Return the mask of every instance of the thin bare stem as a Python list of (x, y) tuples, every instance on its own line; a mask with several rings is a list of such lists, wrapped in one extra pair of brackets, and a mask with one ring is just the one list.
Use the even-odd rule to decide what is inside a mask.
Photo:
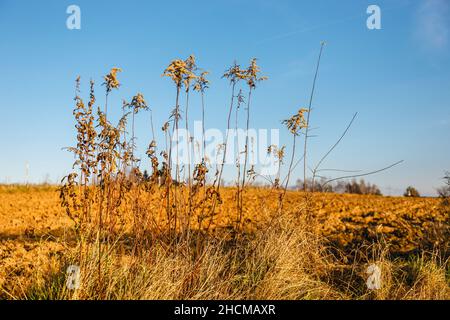
[(325, 43), (323, 41), (321, 44), (320, 51), (317, 62), (316, 69), (314, 77), (313, 84), (310, 97), (308, 108), (307, 120), (306, 122), (307, 126), (305, 132), (304, 150), (303, 154), (304, 168), (303, 172), (304, 184), (304, 189), (306, 192), (307, 188), (306, 174), (307, 162), (307, 146), (310, 123), (310, 120), (312, 104), (315, 91), (316, 83), (317, 78), (321, 59), (322, 54)]
[(252, 86), (250, 86), (249, 90), (247, 108), (246, 132), (245, 147), (245, 156), (244, 160), (243, 173), (241, 189), (240, 195), (239, 218), (239, 222), (241, 222), (243, 213), (243, 195), (245, 188), (247, 169), (248, 158), (249, 148), (249, 133), (250, 115), (250, 111), (252, 92)]
[(293, 142), (292, 153), (288, 171), (286, 178), (286, 183), (284, 188), (283, 193), (279, 200), (279, 213), (281, 214), (283, 207), (283, 202), (289, 186), (290, 177), (293, 170), (293, 164), (295, 156), (296, 146), (296, 139), (297, 135), (295, 134), (293, 134)]
[(317, 173), (320, 166), (323, 162), (339, 144), (345, 136), (352, 125), (357, 116), (358, 113), (355, 113), (343, 133), (337, 141), (328, 151), (320, 160), (317, 164), (313, 170), (312, 186), (312, 190), (314, 193), (314, 185), (316, 173)]
[(335, 181), (345, 179), (361, 177), (367, 176), (382, 172), (387, 170), (404, 162), (404, 159), (393, 164), (378, 170), (372, 171), (367, 173), (356, 175), (352, 175), (344, 176), (328, 180), (321, 186), (323, 187), (328, 184)]
[(228, 114), (227, 123), (227, 128), (226, 135), (224, 143), (224, 149), (222, 162), (219, 174), (218, 180), (217, 191), (221, 190), (220, 189), (221, 181), (225, 163), (226, 161), (227, 145), (229, 136), (229, 132), (231, 127), (231, 119), (234, 101), (235, 93), (235, 89), (236, 83), (237, 82), (233, 81), (232, 86), (232, 92), (230, 105)]
[(151, 126), (152, 136), (152, 140), (156, 142), (155, 137), (154, 125), (153, 120), (152, 110), (150, 110), (150, 118)]

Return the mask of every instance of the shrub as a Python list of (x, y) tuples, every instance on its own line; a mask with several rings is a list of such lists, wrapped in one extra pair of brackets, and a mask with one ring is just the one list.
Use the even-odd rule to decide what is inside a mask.
[(446, 198), (450, 197), (450, 172), (446, 172), (446, 176), (444, 177), (445, 183), (446, 185), (442, 187), (437, 190), (440, 197), (442, 198)]
[(408, 186), (404, 194), (405, 197), (420, 197), (420, 192), (419, 194), (418, 190), (411, 186)]
[(441, 187), (442, 188), (437, 189), (439, 197), (441, 198), (445, 207), (450, 207), (450, 172), (446, 172), (446, 174), (444, 178), (445, 182), (445, 186)]

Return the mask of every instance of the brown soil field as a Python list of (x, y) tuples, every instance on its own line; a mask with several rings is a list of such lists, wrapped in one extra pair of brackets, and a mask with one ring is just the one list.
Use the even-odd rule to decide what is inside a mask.
[[(434, 247), (447, 248), (450, 237), (450, 217), (440, 206), (440, 199), (370, 196), (331, 194), (313, 194), (309, 200), (311, 204), (311, 214), (318, 223), (319, 232), (326, 240), (340, 248), (349, 251), (367, 243), (383, 240), (394, 254), (405, 254)], [(59, 195), (56, 187), (0, 187), (0, 287), (20, 289), (25, 285), (33, 270), (51, 268), (51, 259), (62, 254), (73, 231), (73, 223), (59, 204)], [(245, 228), (250, 231), (256, 228), (264, 228), (270, 221), (271, 212), (275, 212), (277, 195), (275, 191), (254, 188), (245, 192)], [(235, 210), (228, 205), (233, 203), (234, 193), (226, 189), (223, 193), (223, 201), (214, 224), (214, 229), (225, 228), (232, 223)], [(300, 192), (288, 192), (285, 202), (285, 214), (302, 215), (306, 195)]]

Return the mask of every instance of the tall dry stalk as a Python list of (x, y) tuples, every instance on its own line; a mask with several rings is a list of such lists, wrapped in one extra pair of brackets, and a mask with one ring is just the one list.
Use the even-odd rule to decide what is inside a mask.
[(228, 111), (227, 123), (227, 127), (223, 149), (223, 153), (222, 160), (219, 172), (217, 182), (218, 180), (217, 187), (217, 192), (219, 192), (225, 163), (226, 163), (227, 147), (229, 136), (229, 132), (231, 128), (231, 119), (234, 103), (236, 86), (239, 81), (246, 79), (246, 74), (245, 70), (240, 69), (240, 67), (235, 61), (233, 65), (223, 74), (222, 78), (226, 78), (230, 81), (231, 89), (231, 98), (230, 105)]
[[(174, 204), (175, 214), (171, 215), (171, 208), (170, 201), (167, 202), (167, 211), (169, 212), (168, 216), (173, 216), (173, 234), (175, 235), (177, 231), (177, 221), (179, 218), (178, 214), (179, 206), (179, 201), (183, 201), (183, 195), (178, 200), (178, 185), (181, 184), (180, 178), (179, 161), (179, 121), (181, 117), (181, 112), (179, 104), (179, 100), (182, 87), (184, 86), (189, 93), (188, 88), (192, 80), (195, 79), (195, 75), (192, 70), (195, 68), (195, 60), (192, 55), (186, 60), (179, 59), (173, 60), (165, 70), (163, 76), (171, 77), (176, 87), (176, 105), (172, 112), (170, 117), (173, 121), (172, 133), (175, 137), (177, 143), (176, 146), (176, 161), (175, 176), (176, 182), (174, 192)], [(173, 136), (170, 140), (169, 154), (168, 158), (169, 164), (169, 171), (171, 174), (172, 164), (172, 144)], [(169, 197), (172, 183), (167, 184), (167, 197)]]
[[(163, 74), (163, 76), (167, 76), (171, 78), (174, 82), (176, 86), (176, 100), (175, 107), (172, 111), (170, 118), (173, 122), (172, 133), (177, 133), (177, 156), (175, 174), (175, 179), (178, 184), (179, 180), (179, 175), (178, 152), (178, 122), (180, 117), (179, 104), (179, 97), (181, 89), (185, 67), (185, 62), (182, 60), (173, 60), (170, 64), (166, 69)], [(177, 227), (177, 209), (175, 206), (175, 213), (176, 214), (172, 215), (172, 206), (170, 200), (170, 196), (172, 181), (172, 179), (169, 179), (166, 185), (166, 195), (167, 199), (166, 206), (167, 214), (169, 218), (169, 229), (173, 220), (173, 235), (175, 236), (176, 231)], [(172, 176), (172, 139), (171, 137), (169, 143), (168, 166), (168, 174)], [(174, 198), (176, 204), (177, 201), (177, 188), (175, 187), (174, 194)]]
[(293, 137), (293, 141), (291, 154), (291, 158), (287, 174), (286, 181), (282, 195), (279, 199), (278, 213), (281, 213), (283, 209), (283, 201), (287, 192), (289, 185), (290, 177), (292, 172), (296, 149), (296, 138), (303, 132), (300, 130), (304, 129), (307, 130), (307, 122), (305, 118), (304, 114), (308, 112), (307, 109), (300, 108), (297, 113), (288, 119), (284, 120), (283, 122), (292, 135)]
[(135, 116), (142, 110), (147, 110), (149, 109), (144, 97), (141, 93), (136, 94), (138, 95), (133, 96), (133, 97), (130, 103), (124, 103), (124, 108), (128, 107), (131, 111), (132, 117), (132, 137), (130, 143), (131, 148), (132, 164), (132, 169), (134, 169), (135, 159), (134, 154), (135, 148), (136, 150), (135, 123)]
[(240, 198), (239, 209), (239, 225), (241, 224), (244, 204), (243, 203), (243, 194), (245, 189), (246, 177), (252, 172), (247, 172), (247, 167), (249, 151), (249, 136), (250, 116), (250, 112), (252, 93), (253, 90), (256, 89), (256, 84), (261, 81), (267, 80), (267, 77), (262, 77), (258, 74), (261, 72), (260, 67), (256, 64), (257, 59), (253, 58), (250, 63), (250, 65), (245, 72), (245, 79), (249, 88), (247, 104), (246, 132), (245, 146), (244, 153), (244, 161), (241, 191), (239, 194)]
[(305, 132), (304, 146), (303, 155), (303, 160), (304, 164), (303, 171), (303, 176), (304, 180), (303, 182), (303, 186), (305, 193), (307, 190), (307, 177), (306, 173), (307, 169), (307, 145), (309, 136), (310, 120), (312, 106), (315, 90), (321, 59), (322, 54), (325, 43), (326, 42), (322, 41), (321, 44), (319, 55), (317, 61), (315, 73), (312, 87), (307, 112), (308, 113), (306, 121), (307, 126)]
[(183, 231), (189, 235), (190, 233), (190, 223), (192, 212), (192, 185), (191, 162), (192, 142), (190, 133), (189, 128), (189, 116), (188, 118), (189, 110), (189, 97), (191, 84), (197, 77), (195, 73), (197, 69), (195, 57), (191, 55), (185, 60), (187, 71), (184, 77), (184, 81), (186, 96), (185, 119), (185, 124), (187, 144), (187, 157), (188, 165), (187, 163), (188, 171), (187, 169), (188, 179), (188, 205), (186, 209), (187, 211), (185, 224), (184, 228), (186, 229)]
[(205, 90), (209, 88), (209, 82), (206, 78), (209, 72), (205, 71), (204, 71), (200, 73), (200, 75), (195, 79), (195, 83), (193, 89), (201, 94), (201, 103), (202, 125), (202, 162), (206, 162), (205, 153), (206, 146), (205, 133)]
[(240, 161), (241, 163), (240, 154), (241, 154), (240, 150), (238, 128), (239, 130), (238, 120), (239, 110), (241, 109), (241, 105), (245, 103), (244, 98), (242, 93), (242, 89), (238, 92), (237, 98), (237, 102), (235, 116), (235, 123), (236, 141), (235, 145), (237, 150), (236, 161), (237, 174), (236, 185), (237, 190), (236, 193), (236, 203), (237, 217), (237, 221), (239, 221), (240, 211), (240, 204), (241, 196), (240, 198), (241, 188), (241, 166)]
[(117, 78), (117, 73), (123, 71), (119, 68), (115, 67), (111, 69), (110, 73), (105, 76), (103, 85), (107, 86), (106, 87), (106, 91), (105, 106), (104, 113), (107, 120), (108, 110), (108, 99), (109, 95), (112, 90), (113, 89), (117, 89), (120, 87), (120, 83)]
[[(193, 194), (195, 195), (201, 187), (203, 190), (203, 196), (206, 197), (206, 182), (208, 170), (207, 166), (206, 151), (205, 123), (205, 92), (209, 87), (209, 80), (205, 79), (209, 72), (203, 71), (196, 77), (194, 85), (192, 90), (199, 92), (201, 96), (202, 137), (202, 155), (201, 162), (197, 164), (194, 170), (194, 177)], [(202, 225), (202, 221), (205, 213), (205, 202), (204, 200), (201, 206), (201, 211), (200, 216), (198, 220), (199, 231)], [(197, 241), (197, 246), (199, 244)]]
[(227, 149), (227, 145), (229, 136), (229, 132), (231, 128), (231, 120), (234, 103), (236, 86), (239, 81), (246, 79), (245, 69), (243, 71), (235, 61), (234, 64), (226, 71), (222, 77), (227, 79), (230, 81), (231, 89), (231, 94), (230, 105), (228, 110), (227, 123), (227, 128), (224, 142), (222, 146), (223, 150), (222, 160), (219, 168), (217, 168), (215, 176), (213, 183), (211, 187), (207, 189), (207, 198), (211, 199), (212, 203), (209, 215), (209, 221), (206, 230), (208, 230), (212, 224), (215, 213), (215, 210), (218, 202), (221, 203), (220, 190), (222, 181), (222, 177), (226, 161)]

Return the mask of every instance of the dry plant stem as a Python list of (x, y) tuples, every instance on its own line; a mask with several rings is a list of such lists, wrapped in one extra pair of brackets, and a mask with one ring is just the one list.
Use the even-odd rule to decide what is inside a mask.
[(331, 179), (325, 182), (323, 185), (324, 186), (332, 182), (344, 179), (354, 178), (363, 177), (371, 175), (385, 171), (404, 162), (404, 160), (401, 160), (397, 162), (381, 169), (362, 174), (354, 175), (343, 176), (341, 177)]
[(152, 140), (156, 142), (155, 137), (154, 124), (153, 119), (152, 110), (150, 110), (150, 118), (151, 126), (152, 136)]
[[(178, 150), (178, 126), (179, 104), (179, 98), (181, 85), (179, 83), (177, 86), (175, 111), (173, 127), (172, 132), (177, 134), (176, 138), (177, 144), (177, 150), (176, 165), (175, 172), (176, 182), (174, 190), (174, 196), (175, 212), (173, 216), (172, 215), (171, 205), (169, 196), (171, 191), (172, 179), (168, 179), (171, 181), (166, 185), (167, 191), (167, 206), (168, 216), (170, 217), (169, 224), (170, 227), (172, 219), (173, 221), (173, 237), (175, 237), (177, 228), (177, 218), (178, 220), (177, 211), (177, 185), (179, 182), (179, 173)], [(172, 147), (173, 133), (169, 143), (169, 155), (168, 160), (169, 164), (169, 174), (172, 175)]]
[[(103, 221), (103, 204), (104, 200), (105, 190), (107, 188), (107, 184), (104, 178), (104, 176), (102, 176), (101, 181), (103, 184), (103, 189), (101, 193), (101, 201), (99, 215), (98, 239), (98, 271), (99, 287), (101, 287), (101, 257), (102, 253), (101, 244), (102, 239)], [(107, 87), (105, 95), (105, 121), (107, 125), (108, 99), (109, 93), (109, 89)], [(107, 211), (108, 209), (108, 204), (106, 209)]]
[(134, 158), (135, 140), (135, 112), (133, 109), (132, 114), (132, 135), (131, 146), (132, 154), (131, 152), (132, 159), (131, 164), (132, 162), (132, 169), (134, 169)]
[[(103, 224), (102, 217), (103, 208), (104, 194), (102, 189), (101, 192), (101, 198), (99, 214), (99, 220), (98, 235), (98, 239), (100, 239), (100, 236), (102, 228), (102, 222)], [(108, 103), (108, 99), (109, 93), (108, 89), (106, 89), (105, 100), (105, 119), (107, 122)], [(100, 279), (101, 269), (101, 262), (99, 257), (98, 266), (99, 279)], [(98, 245), (98, 256), (100, 257), (101, 249), (101, 245), (99, 240)], [(101, 177), (101, 184), (103, 181), (103, 177)]]
[(186, 232), (189, 232), (190, 227), (190, 223), (192, 212), (192, 190), (191, 169), (191, 143), (189, 131), (188, 113), (189, 103), (189, 88), (188, 86), (186, 93), (186, 104), (185, 121), (185, 125), (187, 137), (188, 153), (188, 208), (187, 221)]
[[(165, 179), (164, 183), (164, 187), (166, 188), (165, 194), (166, 202), (166, 213), (169, 230), (170, 230), (171, 213), (170, 208), (170, 181), (169, 183), (170, 178), (166, 176), (171, 175), (170, 168), (170, 164), (167, 164), (167, 172), (163, 173), (165, 174), (164, 180)], [(167, 130), (164, 131), (165, 137), (165, 141), (166, 153), (168, 161), (170, 161), (169, 158), (171, 158), (167, 155), (171, 152), (167, 149), (170, 148), (170, 141), (169, 139)]]
[(243, 202), (243, 194), (245, 190), (245, 186), (246, 180), (248, 158), (249, 148), (249, 135), (250, 113), (251, 100), (252, 92), (252, 87), (250, 86), (249, 90), (247, 108), (246, 130), (245, 150), (245, 154), (243, 170), (242, 185), (241, 187), (240, 198), (239, 212), (238, 225), (240, 226), (242, 220), (244, 203)]
[[(236, 201), (237, 217), (239, 220), (240, 212), (240, 175), (241, 171), (240, 160), (239, 139), (237, 134), (236, 135), (236, 143), (237, 157), (236, 161), (237, 171), (237, 181), (236, 185), (237, 189), (236, 194)], [(239, 104), (238, 102), (238, 107), (236, 108), (235, 121), (235, 130), (236, 134), (238, 131), (238, 120)]]
[[(201, 95), (202, 113), (202, 139), (203, 153), (202, 157), (203, 161), (206, 161), (205, 156), (206, 143), (205, 138), (205, 109), (204, 94), (202, 90)], [(205, 175), (204, 185), (206, 185), (206, 177)]]
[[(205, 108), (204, 93), (202, 89), (201, 93), (202, 113), (202, 140), (203, 150), (202, 161), (205, 165), (206, 167), (206, 162), (205, 155), (206, 155), (205, 151), (206, 147), (205, 128)], [(203, 181), (203, 187), (205, 195), (206, 195), (206, 177), (207, 175), (205, 173)], [(204, 212), (203, 208), (202, 211), (202, 217), (204, 213)]]
[(108, 89), (107, 89), (105, 101), (105, 118), (107, 121), (108, 106), (108, 98), (109, 94)]
[[(121, 144), (119, 147), (119, 154), (121, 154), (125, 151), (123, 146)], [(126, 137), (126, 128), (120, 133), (123, 133), (123, 141), (125, 141)], [(122, 159), (120, 158), (118, 164), (119, 169), (122, 165)], [(125, 107), (123, 107), (122, 110), (122, 117), (126, 116), (125, 115)]]
[[(205, 127), (205, 108), (204, 93), (202, 90), (201, 94), (202, 110), (202, 136), (203, 150), (203, 154), (202, 159), (206, 167), (206, 146)], [(207, 175), (205, 173), (203, 181), (203, 186), (204, 194), (206, 195), (207, 186), (206, 185), (206, 179)], [(202, 207), (202, 218), (203, 220), (204, 210), (204, 204)]]
[(229, 136), (229, 132), (231, 128), (231, 119), (234, 101), (235, 93), (235, 89), (236, 83), (237, 82), (233, 81), (232, 88), (232, 93), (230, 106), (228, 114), (227, 123), (227, 130), (225, 139), (224, 144), (224, 149), (222, 162), (219, 174), (218, 180), (217, 191), (219, 191), (221, 183), (222, 176), (226, 160), (227, 149), (227, 145)]
[(320, 160), (317, 164), (313, 170), (312, 187), (312, 188), (314, 192), (315, 180), (317, 173), (321, 165), (324, 161), (339, 144), (345, 136), (352, 125), (358, 113), (355, 113), (348, 125), (343, 133), (337, 141), (327, 152)]
[(133, 250), (133, 257), (136, 253), (139, 255), (142, 253), (140, 249), (142, 244), (141, 241), (142, 241), (141, 236), (142, 238), (141, 228), (144, 227), (140, 224), (144, 221), (141, 221), (139, 204), (140, 200), (140, 187), (137, 183), (136, 188), (137, 194), (135, 197), (133, 205), (134, 205), (133, 212), (134, 210), (134, 217), (133, 215), (134, 222), (134, 226), (135, 240)]
[(314, 77), (313, 84), (311, 92), (307, 114), (306, 128), (305, 133), (304, 149), (303, 156), (304, 166), (303, 171), (304, 185), (304, 190), (306, 193), (307, 189), (306, 173), (307, 169), (307, 145), (309, 134), (310, 122), (310, 118), (313, 99), (315, 90), (316, 82), (318, 74), (323, 48), (325, 44), (323, 41), (321, 44), (320, 52), (318, 58)]
[[(281, 171), (282, 161), (281, 157), (278, 157), (278, 165), (276, 179), (277, 183), (275, 187), (276, 187), (279, 199), (278, 212), (278, 217), (281, 216), (282, 212), (282, 205), (284, 198), (285, 190), (279, 190), (280, 188), (280, 183)], [(289, 171), (293, 172), (292, 171), (292, 164), (290, 164), (289, 169)], [(293, 158), (291, 158), (291, 162), (293, 162)], [(271, 182), (272, 186), (273, 185), (275, 184)]]
[(290, 177), (293, 170), (293, 164), (295, 156), (296, 148), (296, 139), (297, 135), (295, 134), (293, 134), (293, 140), (292, 153), (290, 162), (287, 175), (286, 178), (286, 184), (285, 184), (283, 192), (279, 200), (278, 213), (281, 214), (283, 209), (283, 202), (289, 186)]
[[(231, 100), (228, 114), (227, 123), (227, 128), (225, 140), (224, 145), (224, 149), (222, 161), (221, 166), (219, 172), (217, 184), (216, 189), (217, 194), (220, 190), (222, 176), (226, 159), (227, 147), (228, 140), (230, 128), (231, 128), (231, 119), (234, 101), (236, 81), (232, 81), (232, 87)], [(211, 207), (210, 218), (207, 228), (208, 231), (213, 221), (213, 219), (215, 210), (217, 203), (217, 195), (214, 195), (213, 203)]]
[[(201, 100), (202, 122), (202, 162), (206, 167), (206, 153), (205, 148), (206, 150), (205, 128), (205, 108), (204, 89), (200, 90), (201, 94)], [(198, 231), (202, 230), (203, 218), (204, 218), (205, 210), (205, 205), (203, 202), (202, 206), (200, 219), (199, 217), (198, 222)], [(207, 177), (206, 173), (203, 178), (203, 189), (204, 195), (206, 198), (206, 192), (207, 188), (206, 183), (206, 175)], [(197, 237), (196, 248), (196, 253), (200, 251), (200, 241), (201, 237)]]

